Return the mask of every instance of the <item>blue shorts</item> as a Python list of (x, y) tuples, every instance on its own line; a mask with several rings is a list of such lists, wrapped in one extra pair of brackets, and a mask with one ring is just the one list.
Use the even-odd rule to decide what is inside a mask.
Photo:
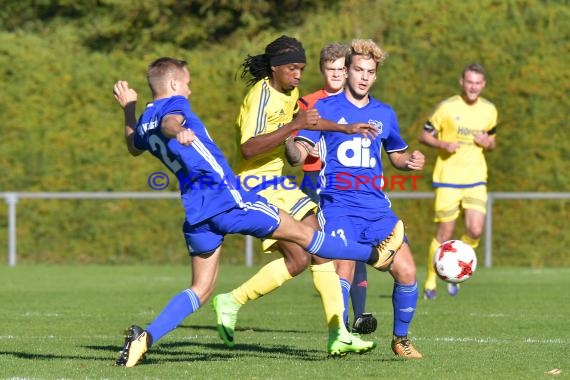
[(244, 199), (246, 207), (242, 208), (236, 207), (216, 215), (208, 219), (191, 226), (186, 220), (183, 225), (183, 231), (187, 247), (190, 255), (193, 256), (210, 253), (219, 247), (227, 234), (235, 234), (250, 235), (259, 238), (265, 237), (273, 233), (278, 227), (280, 223), (279, 209), (270, 203), (264, 198), (254, 193), (249, 193)]
[(321, 228), (325, 233), (340, 237), (346, 240), (352, 240), (364, 244), (371, 244), (375, 245), (387, 238), (392, 231), (399, 218), (395, 215), (391, 209), (380, 214), (373, 220), (370, 216), (358, 215), (348, 215), (339, 208), (330, 209), (330, 210), (325, 209), (318, 213), (318, 218)]

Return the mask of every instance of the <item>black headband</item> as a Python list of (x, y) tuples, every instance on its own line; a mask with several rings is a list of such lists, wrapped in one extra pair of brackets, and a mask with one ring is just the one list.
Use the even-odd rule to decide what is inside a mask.
[(288, 64), (293, 63), (306, 63), (306, 58), (304, 50), (297, 50), (295, 51), (291, 51), (276, 55), (269, 58), (270, 66), (276, 66)]

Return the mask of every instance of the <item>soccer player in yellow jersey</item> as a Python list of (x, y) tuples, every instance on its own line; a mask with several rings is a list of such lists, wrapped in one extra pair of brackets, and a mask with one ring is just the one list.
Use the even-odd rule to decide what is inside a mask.
[[(241, 158), (236, 169), (242, 185), (248, 190), (256, 192), (303, 223), (319, 229), (315, 213), (316, 204), (291, 181), (283, 176), (285, 142), (292, 134), (310, 124), (309, 120), (316, 110), (299, 110), (297, 102), (299, 97), (298, 87), (306, 62), (304, 47), (297, 39), (282, 35), (265, 47), (265, 53), (247, 57), (243, 64), (242, 78), (250, 76), (248, 84), (252, 86), (243, 101), (237, 121), (240, 135)], [(348, 332), (342, 320), (344, 308), (339, 278), (332, 261), (318, 258), (313, 259), (297, 244), (266, 239), (262, 243), (264, 251), (277, 250), (284, 256), (267, 264), (251, 278), (231, 292), (217, 295), (213, 301), (220, 338), (231, 348), (234, 344), (234, 334), (238, 311), (241, 306), (275, 290), (285, 282), (299, 274), (312, 262), (311, 268), (314, 285), (321, 297), (329, 331), (328, 351), (331, 356), (342, 356), (349, 352), (365, 352), (374, 348), (376, 343), (364, 341)], [(318, 128), (342, 131), (345, 127), (323, 119), (318, 121)], [(351, 126), (349, 133), (366, 133), (363, 129), (375, 133), (366, 123), (358, 123)]]
[[(487, 196), (487, 165), (483, 152), (493, 150), (496, 145), (497, 110), (493, 104), (480, 96), (486, 84), (485, 71), (481, 64), (471, 63), (464, 67), (459, 83), (462, 89), (462, 95), (456, 95), (441, 102), (425, 124), (419, 138), (419, 142), (439, 150), (433, 173), (433, 185), (435, 189), (435, 211), (436, 235), (430, 243), (427, 261), (427, 277), (424, 286), (424, 298), (432, 300), (436, 298), (436, 275), (433, 264), (435, 252), (440, 244), (452, 238), (457, 218), (463, 209), (465, 222), (465, 234), (461, 236), (462, 240), (475, 249), (478, 245), (484, 226)], [(454, 297), (459, 290), (458, 285), (448, 284), (448, 293)]]

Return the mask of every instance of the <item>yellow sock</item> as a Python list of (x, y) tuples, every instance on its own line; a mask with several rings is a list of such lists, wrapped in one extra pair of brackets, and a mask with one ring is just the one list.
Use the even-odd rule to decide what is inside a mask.
[(465, 234), (461, 236), (461, 240), (470, 246), (474, 249), (475, 249), (478, 247), (480, 239), (474, 239)]
[(311, 268), (314, 286), (320, 296), (325, 314), (326, 319), (329, 330), (338, 334), (339, 328), (345, 330), (344, 323), (341, 323), (342, 317), (344, 310), (344, 305), (340, 283), (340, 279), (335, 270), (334, 263), (331, 261), (323, 264), (311, 265)]
[(285, 282), (292, 278), (286, 267), (284, 259), (280, 258), (269, 263), (264, 266), (252, 277), (237, 288), (232, 291), (232, 294), (236, 301), (243, 305), (249, 301), (254, 300), (280, 287)]
[(427, 258), (426, 267), (426, 274), (427, 272), (426, 280), (424, 285), (424, 289), (435, 290), (437, 285), (437, 276), (433, 264), (436, 251), (441, 243), (438, 242), (437, 239), (433, 238), (430, 245)]

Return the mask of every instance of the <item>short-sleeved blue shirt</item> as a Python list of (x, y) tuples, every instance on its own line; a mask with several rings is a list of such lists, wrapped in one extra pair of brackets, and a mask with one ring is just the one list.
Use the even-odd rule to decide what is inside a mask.
[[(194, 224), (207, 219), (224, 211), (237, 207), (244, 207), (242, 192), (237, 188), (239, 185), (234, 174), (222, 153), (210, 137), (203, 123), (192, 111), (188, 99), (182, 96), (175, 96), (167, 98), (156, 100), (148, 104), (137, 124), (134, 141), (135, 146), (142, 150), (147, 150), (159, 159), (177, 176), (188, 223)], [(184, 117), (184, 127), (192, 130), (197, 137), (190, 146), (181, 145), (175, 138), (168, 139), (160, 131), (161, 120), (167, 115), (180, 115)]]
[(375, 215), (374, 219), (383, 212), (391, 213), (389, 200), (383, 191), (384, 181), (381, 154), (382, 146), (387, 153), (406, 150), (408, 146), (401, 136), (395, 111), (388, 105), (381, 102), (370, 96), (368, 104), (360, 108), (351, 103), (343, 92), (320, 100), (314, 105), (322, 118), (341, 124), (350, 124), (358, 122), (365, 122), (377, 127), (379, 134), (373, 141), (360, 135), (337, 132), (312, 131), (306, 130), (300, 131), (296, 139), (319, 145), (319, 151), (323, 164), (319, 179), (321, 208), (337, 208), (358, 216)]

